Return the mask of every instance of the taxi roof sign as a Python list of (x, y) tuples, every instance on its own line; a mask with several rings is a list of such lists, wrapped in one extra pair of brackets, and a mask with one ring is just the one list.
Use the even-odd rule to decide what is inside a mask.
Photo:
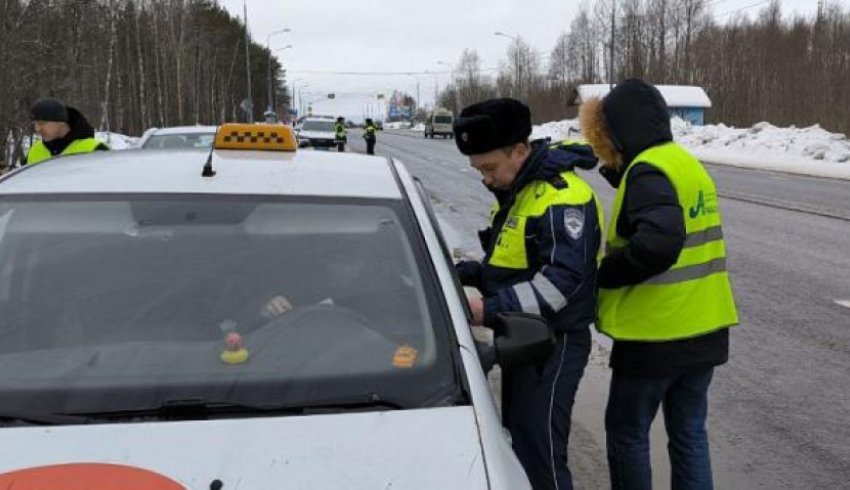
[(294, 152), (298, 147), (294, 133), (289, 126), (278, 124), (222, 124), (217, 131), (214, 144), (214, 150), (243, 150), (266, 151), (285, 151)]

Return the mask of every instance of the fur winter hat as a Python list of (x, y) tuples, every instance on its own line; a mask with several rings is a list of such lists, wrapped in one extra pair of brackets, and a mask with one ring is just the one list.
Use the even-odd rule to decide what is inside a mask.
[(457, 146), (464, 155), (482, 154), (528, 140), (532, 130), (530, 109), (520, 101), (510, 98), (499, 98), (485, 101), (471, 105), (465, 108), (454, 122), (453, 129)]

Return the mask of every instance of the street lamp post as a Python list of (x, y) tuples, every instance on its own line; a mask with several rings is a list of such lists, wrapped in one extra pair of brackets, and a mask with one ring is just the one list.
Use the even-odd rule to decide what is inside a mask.
[[(267, 112), (273, 112), (274, 108), (273, 100), (272, 75), (271, 65), (272, 57), (272, 51), (270, 47), (270, 40), (273, 35), (292, 32), (288, 27), (271, 32), (267, 37), (267, 41), (268, 61), (267, 65), (268, 77), (268, 105)], [(289, 45), (282, 49), (286, 49), (291, 48), (291, 45)]]
[(290, 109), (295, 109), (297, 113), (296, 119), (301, 116), (300, 106), (296, 90), (297, 84), (305, 80), (304, 78), (294, 79), (291, 83), (291, 91), (292, 93), (290, 101)]
[(515, 63), (515, 85), (516, 95), (519, 96), (520, 86), (520, 78), (519, 55), (519, 42), (518, 37), (512, 36), (498, 31), (494, 33), (497, 37), (498, 36), (506, 37), (514, 41), (515, 45), (514, 61)]
[[(268, 112), (274, 112), (276, 108), (275, 98), (276, 99), (273, 89), (274, 87), (273, 78), (271, 74), (271, 51), (269, 57), (269, 107)], [(293, 48), (291, 44), (284, 47), (274, 50), (273, 52), (278, 52)]]
[(299, 117), (303, 117), (304, 113), (304, 88), (307, 88), (311, 85), (307, 84), (299, 86), (298, 91), (299, 116)]

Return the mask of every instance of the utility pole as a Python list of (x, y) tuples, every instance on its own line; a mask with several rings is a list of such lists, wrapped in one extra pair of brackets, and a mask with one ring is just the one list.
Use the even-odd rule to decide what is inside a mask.
[(253, 105), (251, 81), (250, 50), (250, 41), (248, 28), (247, 7), (247, 0), (243, 0), (244, 18), (244, 31), (246, 55), (246, 68), (247, 90), (248, 110), (247, 123), (254, 123), (253, 112)]

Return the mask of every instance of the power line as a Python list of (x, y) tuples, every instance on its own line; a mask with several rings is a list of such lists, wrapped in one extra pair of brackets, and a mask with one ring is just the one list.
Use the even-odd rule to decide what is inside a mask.
[(766, 4), (771, 2), (774, 0), (763, 0), (753, 4), (743, 7), (725, 12), (718, 14), (718, 18), (726, 17), (732, 14), (746, 10)]
[(451, 74), (451, 71), (419, 71), (397, 72), (377, 72), (339, 71), (311, 71), (299, 70), (298, 74), (325, 75), (334, 75), (357, 76), (375, 76), (398, 75), (400, 76), (405, 75), (440, 75)]

